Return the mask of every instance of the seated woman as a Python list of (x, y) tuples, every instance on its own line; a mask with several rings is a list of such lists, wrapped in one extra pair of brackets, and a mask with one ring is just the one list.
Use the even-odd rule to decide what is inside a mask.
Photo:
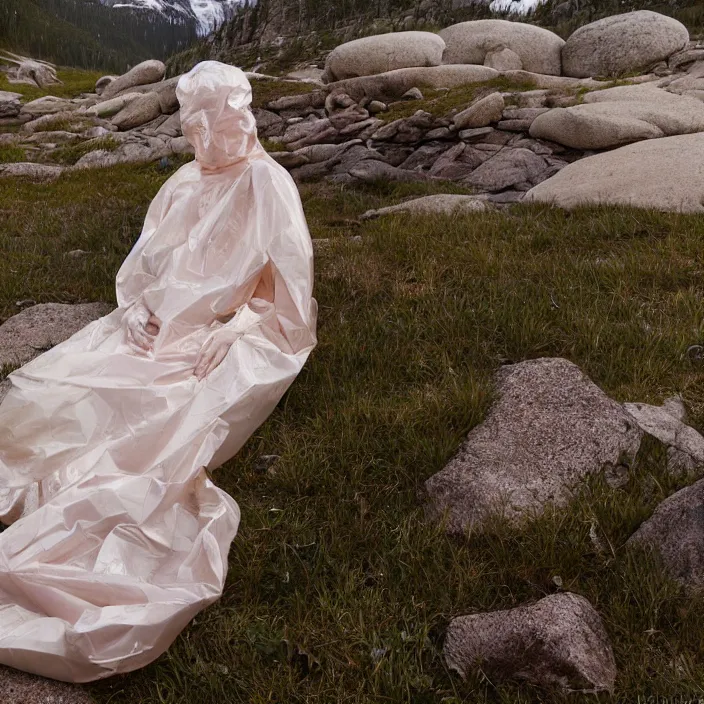
[(241, 70), (215, 62), (203, 62), (181, 78), (177, 87), (183, 132), (195, 148), (196, 158), (166, 182), (149, 208), (142, 234), (117, 275), (117, 309), (9, 376), (14, 386), (0, 406), (0, 521), (11, 526), (0, 535), (0, 663), (60, 680), (85, 682), (142, 667), (161, 655), (196, 613), (220, 597), (226, 576), (228, 551), (239, 524), (239, 509), (234, 500), (210, 481), (205, 473), (232, 457), (270, 413), (295, 378), (316, 342), (311, 242), (297, 190), (290, 176), (267, 155), (257, 140), (249, 83)]

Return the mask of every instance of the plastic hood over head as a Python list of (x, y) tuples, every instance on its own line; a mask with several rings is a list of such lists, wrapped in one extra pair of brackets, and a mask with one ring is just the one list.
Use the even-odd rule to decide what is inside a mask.
[(251, 86), (243, 71), (236, 67), (213, 61), (206, 61), (199, 64), (179, 79), (176, 92), (181, 108), (181, 122), (183, 134), (195, 149), (196, 158), (203, 170), (216, 170), (225, 168), (250, 155), (260, 147), (257, 137), (255, 118), (250, 109), (252, 94)]

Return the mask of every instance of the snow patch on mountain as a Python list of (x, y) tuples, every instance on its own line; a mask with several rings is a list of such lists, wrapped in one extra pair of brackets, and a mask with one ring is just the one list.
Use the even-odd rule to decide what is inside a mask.
[(539, 5), (546, 1), (544, 0), (493, 0), (490, 4), (490, 10), (494, 12), (508, 12), (519, 15), (525, 15), (536, 8)]
[(127, 8), (153, 11), (168, 17), (181, 16), (195, 19), (200, 33), (205, 35), (224, 22), (232, 8), (238, 4), (239, 0), (130, 0), (126, 2), (111, 2), (106, 2), (117, 8)]

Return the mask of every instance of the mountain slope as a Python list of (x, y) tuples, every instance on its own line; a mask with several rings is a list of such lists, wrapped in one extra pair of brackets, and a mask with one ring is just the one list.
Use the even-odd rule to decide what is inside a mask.
[(142, 10), (120, 10), (105, 6), (96, 0), (0, 0), (0, 46), (63, 65), (121, 72), (140, 61), (149, 58), (163, 58), (187, 45), (196, 38), (196, 29), (193, 20), (179, 21)]
[(238, 0), (103, 0), (104, 4), (117, 8), (147, 10), (168, 18), (178, 21), (194, 21), (200, 34), (206, 34), (222, 24), (227, 19), (231, 16), (234, 7), (238, 4)]

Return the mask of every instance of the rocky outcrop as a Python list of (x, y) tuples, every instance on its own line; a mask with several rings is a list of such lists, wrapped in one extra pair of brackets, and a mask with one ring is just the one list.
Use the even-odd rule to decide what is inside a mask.
[(150, 60), (139, 64), (123, 75), (108, 83), (104, 88), (101, 96), (105, 99), (115, 97), (120, 93), (136, 87), (157, 82), (162, 80), (166, 71), (166, 66), (160, 61)]
[(40, 88), (47, 88), (61, 83), (57, 76), (57, 71), (56, 66), (48, 62), (32, 59), (8, 52), (0, 52), (0, 63), (10, 64), (11, 68), (7, 72), (7, 76), (8, 82), (16, 84), (26, 84)]
[(0, 119), (5, 118), (16, 118), (20, 113), (22, 105), (21, 102), (22, 94), (6, 91), (0, 91)]
[(704, 213), (704, 134), (692, 134), (644, 141), (583, 159), (567, 166), (557, 174), (533, 188), (526, 196), (526, 201), (549, 203), (567, 209), (585, 205), (625, 205), (667, 211), (695, 213)]
[(693, 98), (673, 94), (646, 84), (627, 91), (627, 95), (642, 94), (636, 98), (618, 99), (618, 89), (603, 92), (610, 94), (592, 102), (571, 107), (554, 109), (537, 117), (530, 127), (531, 137), (556, 142), (572, 148), (584, 150), (606, 149), (644, 140), (704, 131), (704, 103)]
[(36, 119), (37, 117), (75, 110), (79, 109), (80, 106), (68, 99), (51, 96), (45, 96), (26, 103), (22, 106), (21, 112), (29, 119)]
[(441, 64), (446, 43), (435, 33), (410, 31), (365, 37), (340, 45), (329, 54), (326, 61), (326, 78), (328, 82), (361, 76), (367, 76), (404, 68), (434, 66)]
[(613, 77), (643, 70), (683, 49), (689, 40), (689, 35), (685, 26), (670, 17), (646, 10), (623, 14), (605, 18), (579, 28), (567, 40), (562, 50), (562, 65), (564, 75), (578, 77), (600, 76)]
[(446, 527), (450, 533), (463, 533), (472, 526), (481, 527), (495, 515), (501, 515), (515, 524), (542, 513), (549, 504), (564, 506), (580, 482), (590, 475), (616, 467), (634, 458), (640, 446), (642, 433), (631, 416), (617, 403), (611, 400), (573, 364), (564, 359), (539, 359), (505, 367), (496, 374), (497, 399), (484, 423), (472, 430), (455, 458), (442, 470), (426, 481), (431, 515), (447, 520)]
[(561, 75), (561, 52), (564, 42), (559, 36), (545, 29), (520, 22), (514, 22), (503, 20), (479, 20), (456, 24), (442, 30), (440, 34), (447, 47), (442, 61), (447, 64), (477, 64), (490, 66), (510, 62), (511, 67), (540, 74)]
[(565, 692), (584, 691), (588, 692), (613, 691), (617, 672), (612, 648), (600, 616), (586, 599), (576, 594), (564, 593), (547, 596), (534, 604), (503, 611), (474, 614), (453, 619), (448, 629), (443, 651), (448, 666), (464, 677), (473, 670), (481, 670), (493, 681), (522, 680), (534, 685), (561, 689)]
[(704, 589), (704, 515), (704, 479), (675, 493), (660, 504), (650, 518), (646, 520), (629, 540), (628, 545), (650, 548), (658, 554), (668, 575), (688, 588), (699, 591)]
[(398, 69), (381, 74), (344, 80), (329, 84), (328, 90), (333, 93), (344, 93), (359, 101), (365, 98), (387, 102), (400, 99), (409, 89), (422, 85), (431, 88), (455, 88), (466, 84), (490, 81), (500, 77), (499, 72), (494, 69), (482, 66), (468, 65), (444, 65), (435, 67)]
[(485, 212), (491, 208), (486, 198), (482, 196), (451, 194), (437, 194), (408, 200), (404, 202), (365, 212), (361, 217), (363, 220), (398, 214), (425, 215), (466, 215), (470, 213)]
[(64, 169), (58, 166), (26, 162), (14, 163), (0, 164), (0, 178), (14, 177), (19, 178), (25, 178), (34, 181), (51, 181), (56, 179), (63, 173)]

